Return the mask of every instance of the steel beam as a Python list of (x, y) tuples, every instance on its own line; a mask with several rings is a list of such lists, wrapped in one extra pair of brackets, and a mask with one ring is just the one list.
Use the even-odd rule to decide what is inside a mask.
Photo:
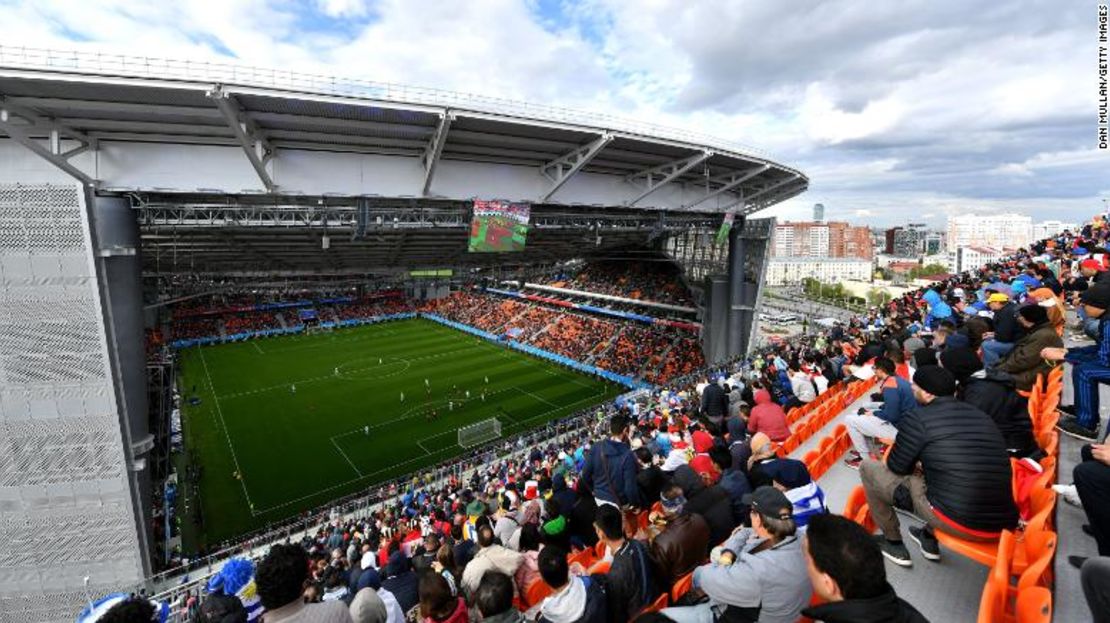
[(684, 205), (682, 209), (689, 209), (706, 201), (729, 191), (751, 178), (762, 173), (771, 167), (768, 165), (762, 165), (743, 173), (733, 174), (719, 181), (724, 183), (718, 188), (708, 193), (699, 199), (689, 204)]
[[(35, 111), (11, 102), (0, 94), (0, 130), (6, 134), (13, 140), (77, 180), (86, 186), (97, 187), (100, 182), (71, 163), (68, 159), (88, 149), (96, 149), (97, 143), (95, 139), (46, 117), (41, 116)], [(63, 152), (61, 142), (64, 137), (81, 142), (79, 147)], [(43, 134), (47, 137), (48, 146), (43, 146), (33, 135)], [(23, 120), (21, 124), (17, 119)]]
[(238, 141), (251, 165), (262, 182), (267, 192), (273, 193), (277, 191), (277, 187), (266, 167), (274, 154), (274, 150), (256, 126), (244, 118), (238, 104), (229, 93), (226, 93), (221, 85), (216, 85), (207, 92), (207, 96), (214, 101), (221, 114)]
[(740, 204), (742, 214), (746, 213), (745, 209), (751, 204), (751, 200), (768, 192), (775, 189), (786, 185), (800, 182), (804, 183), (805, 179), (791, 177), (765, 187), (752, 194), (724, 206), (720, 209), (727, 210), (733, 208)]
[(538, 199), (540, 203), (546, 202), (556, 191), (587, 164), (607, 145), (614, 139), (613, 135), (606, 132), (593, 141), (541, 166), (540, 170), (542, 174), (553, 182), (551, 187)]
[[(625, 206), (631, 207), (660, 188), (673, 181), (694, 167), (710, 158), (714, 153), (707, 150), (684, 159), (678, 160), (627, 176), (626, 180), (630, 182), (637, 178), (644, 177), (648, 187), (634, 198), (625, 202)], [(659, 181), (655, 181), (655, 176), (664, 176)]]
[(421, 159), (424, 169), (421, 197), (427, 197), (433, 180), (436, 168), (446, 142), (450, 127), (456, 115), (448, 108), (440, 114), (439, 122), (435, 131), (425, 149)]

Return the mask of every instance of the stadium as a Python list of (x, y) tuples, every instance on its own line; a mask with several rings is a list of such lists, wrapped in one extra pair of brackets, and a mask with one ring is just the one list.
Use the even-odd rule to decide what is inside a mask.
[[(609, 620), (624, 621), (654, 613), (681, 619), (686, 594), (717, 545), (760, 512), (744, 491), (783, 496), (798, 519), (829, 509), (871, 532), (888, 530), (894, 512), (844, 459), (858, 449), (852, 417), (886, 393), (885, 357), (898, 359), (900, 370), (934, 368), (945, 338), (989, 341), (970, 312), (966, 325), (936, 294), (987, 307), (991, 284), (1042, 278), (1052, 264), (1061, 281), (1110, 236), (1104, 214), (1088, 220), (1085, 229), (1030, 244), (983, 270), (949, 276), (850, 322), (757, 347), (764, 274), (774, 220), (751, 215), (808, 190), (806, 173), (756, 148), (627, 119), (473, 95), (236, 65), (0, 47), (0, 445), (0, 491), (8, 551), (0, 564), (0, 620), (92, 620), (128, 593), (141, 593), (175, 621), (191, 620), (218, 591), (239, 596), (252, 621), (263, 606), (231, 574), (248, 560), (264, 595), (268, 554), (287, 542), (313, 566), (304, 600), (349, 603), (373, 566), (378, 592), (411, 617), (427, 617), (423, 584), (440, 542), (515, 551), (513, 608), (546, 616), (545, 599), (563, 589), (541, 578), (543, 551), (610, 586)], [(983, 544), (936, 530), (945, 562), (930, 569), (885, 565), (889, 586), (932, 620), (1037, 620), (1086, 607), (1052, 599), (1081, 589), (1063, 554), (1087, 547), (1055, 536), (1078, 533), (1083, 511), (1057, 503), (1051, 485), (1069, 483), (1080, 445), (1055, 431), (1066, 381), (1060, 367), (1037, 369), (1019, 409), (1034, 452), (1000, 459), (1008, 486), (1025, 460), (1026, 488), (984, 485), (1023, 512)], [(678, 562), (652, 549), (667, 530), (671, 486), (705, 517), (693, 554)], [(802, 570), (791, 600), (762, 602), (780, 620), (805, 620), (824, 604)], [(472, 610), (485, 587), (479, 555), (441, 574)], [(652, 589), (629, 589), (618, 581), (626, 545), (653, 555)], [(769, 471), (776, 460), (806, 472), (793, 486)], [(605, 463), (608, 444), (624, 447), (618, 468)], [(934, 361), (911, 360), (913, 339)], [(886, 452), (899, 459), (899, 441), (884, 440)], [(418, 560), (426, 564), (416, 604)], [(62, 556), (42, 557), (43, 543)]]

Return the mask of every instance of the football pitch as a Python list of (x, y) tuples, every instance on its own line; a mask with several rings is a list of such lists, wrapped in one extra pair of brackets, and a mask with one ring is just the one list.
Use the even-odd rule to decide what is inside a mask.
[(503, 436), (513, 435), (618, 395), (622, 388), (424, 319), (410, 319), (307, 335), (276, 337), (182, 350), (179, 376), (186, 452), (201, 468), (199, 495), (204, 524), (198, 526), (180, 505), (198, 503), (187, 491), (179, 506), (186, 549), (209, 546), (396, 477), (467, 453), (457, 442), (457, 428), (493, 417), (501, 422)]

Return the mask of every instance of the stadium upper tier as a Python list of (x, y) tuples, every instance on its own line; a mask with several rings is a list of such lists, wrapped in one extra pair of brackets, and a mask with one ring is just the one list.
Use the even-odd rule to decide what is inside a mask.
[(732, 208), (748, 214), (806, 191), (808, 177), (759, 150), (707, 136), (607, 115), (484, 96), (228, 64), (0, 46), (0, 133), (13, 140), (0, 142), (0, 159), (15, 164), (0, 171), (0, 181), (55, 182), (67, 175), (104, 192), (243, 194), (262, 193), (289, 196), (331, 196), (461, 200), (489, 197), (556, 205), (579, 205), (720, 213)]

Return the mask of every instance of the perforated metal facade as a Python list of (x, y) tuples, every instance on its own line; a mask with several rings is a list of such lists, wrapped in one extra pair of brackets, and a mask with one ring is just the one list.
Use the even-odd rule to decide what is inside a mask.
[(84, 578), (89, 577), (89, 591), (94, 594), (141, 580), (143, 568), (124, 442), (108, 351), (88, 215), (81, 187), (74, 185), (0, 185), (0, 623), (72, 620), (85, 599)]

